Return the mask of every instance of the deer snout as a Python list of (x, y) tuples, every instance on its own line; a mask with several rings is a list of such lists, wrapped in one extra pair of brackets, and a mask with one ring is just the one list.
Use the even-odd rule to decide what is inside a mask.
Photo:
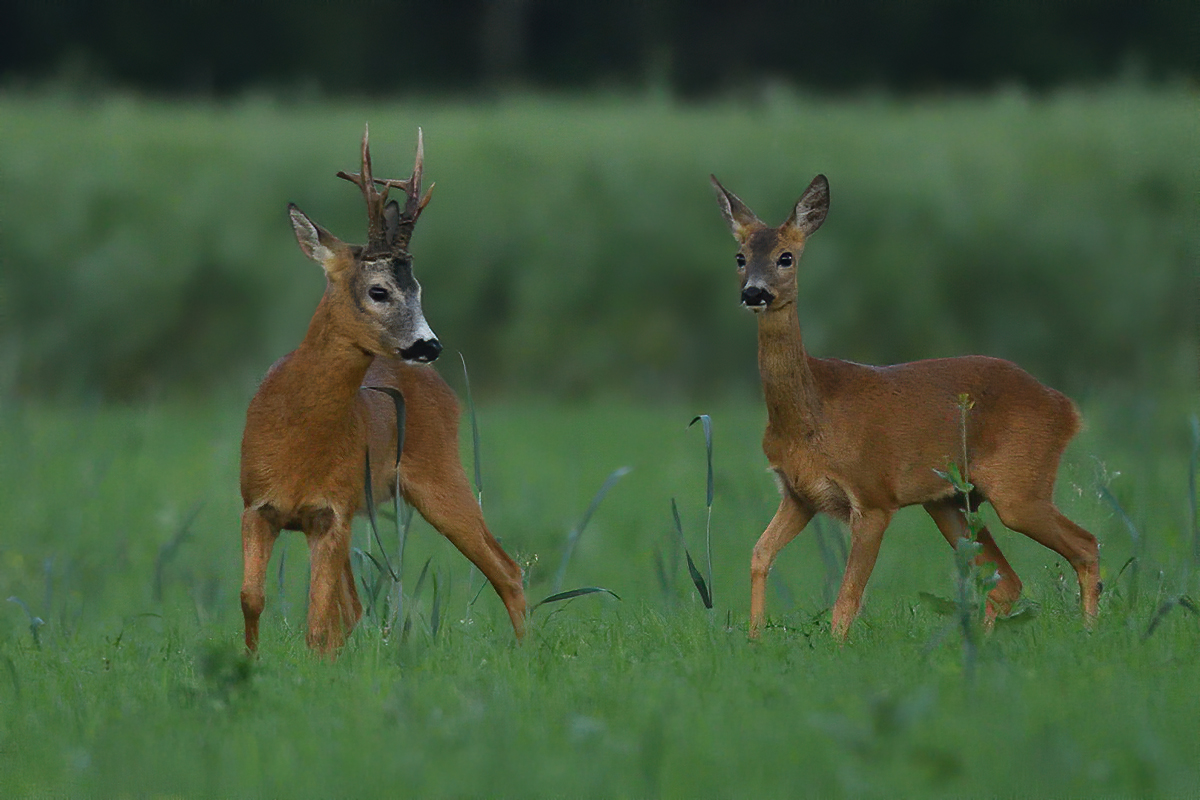
[(741, 299), (743, 305), (749, 308), (762, 310), (768, 306), (774, 299), (775, 295), (767, 289), (761, 286), (749, 285), (742, 290)]
[(418, 339), (412, 346), (401, 350), (400, 355), (405, 360), (426, 363), (436, 360), (444, 347), (437, 338)]

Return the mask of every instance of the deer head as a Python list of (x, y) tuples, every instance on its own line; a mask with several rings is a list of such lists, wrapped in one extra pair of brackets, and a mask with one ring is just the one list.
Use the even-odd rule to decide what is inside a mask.
[(794, 302), (797, 294), (796, 266), (802, 254), (807, 237), (821, 226), (827, 214), (829, 202), (829, 188), (825, 175), (817, 175), (797, 202), (789, 218), (778, 228), (768, 227), (736, 196), (724, 188), (714, 176), (710, 176), (722, 213), (739, 245), (736, 257), (738, 275), (741, 283), (741, 301), (744, 306), (756, 312), (782, 309)]
[[(423, 138), (419, 129), (416, 157), (412, 174), (408, 180), (379, 179), (372, 176), (368, 129), (363, 132), (360, 173), (339, 172), (337, 176), (359, 185), (367, 206), (368, 240), (366, 245), (345, 244), (309, 218), (293, 204), (288, 208), (299, 247), (308, 257), (321, 264), (327, 278), (326, 298), (334, 310), (333, 318), (341, 334), (350, 338), (355, 346), (374, 355), (402, 358), (411, 361), (427, 362), (435, 360), (443, 348), (424, 318), (421, 305), (421, 289), (413, 274), (412, 259), (407, 249), (416, 221), (430, 199), (430, 191), (420, 196), (423, 167)], [(390, 188), (401, 188), (405, 194), (405, 206), (387, 198)]]

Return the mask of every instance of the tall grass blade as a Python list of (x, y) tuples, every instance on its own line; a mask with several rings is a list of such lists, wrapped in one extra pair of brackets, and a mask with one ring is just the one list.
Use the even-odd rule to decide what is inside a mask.
[(370, 529), (383, 557), (389, 574), (393, 580), (398, 582), (399, 578), (386, 555), (386, 551), (381, 541), (378, 530), (376, 508), (374, 500), (370, 452), (369, 445), (365, 450), (364, 489), (365, 501)]
[(406, 407), (403, 395), (398, 389), (388, 386), (373, 386), (365, 388), (388, 395), (392, 399), (395, 412), (397, 432), (397, 441), (395, 463), (397, 470), (397, 487), (399, 480), (399, 468), (405, 440), (406, 426)]
[(40, 628), (45, 625), (44, 620), (34, 615), (27, 604), (23, 600), (16, 596), (10, 596), (7, 601), (19, 605), (25, 612), (29, 621), (30, 632), (36, 647), (40, 648), (41, 644), (40, 639)]
[(191, 536), (191, 527), (205, 505), (205, 501), (198, 501), (190, 510), (170, 540), (160, 546), (155, 562), (155, 574), (152, 594), (154, 602), (161, 602), (163, 598), (164, 572), (166, 566), (174, 557), (180, 548)]
[(1150, 638), (1160, 624), (1175, 607), (1181, 607), (1200, 617), (1200, 607), (1186, 595), (1181, 595), (1170, 599), (1161, 605), (1152, 619), (1148, 629), (1142, 637), (1143, 641)]
[[(1139, 530), (1115, 496), (1104, 482), (1099, 482), (1098, 487), (1099, 495), (1114, 511), (1123, 522), (1131, 538), (1133, 554), (1125, 566), (1130, 568), (1129, 589), (1129, 603), (1131, 608), (1135, 606), (1138, 599), (1139, 587), (1140, 558), (1142, 550), (1142, 537)], [(1121, 573), (1125, 570), (1123, 566)]]
[[(396, 514), (397, 542), (397, 563), (396, 567), (397, 577), (395, 584), (396, 595), (394, 613), (395, 619), (403, 619), (404, 594), (403, 589), (403, 569), (406, 546), (415, 511), (413, 507), (402, 501), (397, 485), (397, 493), (394, 498), (394, 509)], [(399, 483), (399, 473), (397, 473), (397, 484)]]
[[(406, 407), (403, 395), (397, 388), (389, 386), (373, 386), (366, 388), (389, 396), (393, 403), (396, 422), (396, 438), (393, 492), (393, 508), (398, 540), (397, 551), (397, 566), (393, 569), (380, 539), (374, 517), (374, 500), (370, 477), (369, 456), (368, 455), (366, 476), (368, 513), (374, 537), (387, 564), (387, 570), (396, 588), (395, 613), (397, 617), (401, 616), (403, 601), (403, 558), (409, 525), (411, 521), (412, 512), (403, 501), (401, 486), (401, 464), (406, 432)], [(407, 517), (402, 512), (402, 504), (407, 512)]]
[(610, 595), (619, 601), (622, 598), (610, 589), (599, 587), (582, 587), (574, 589), (560, 592), (547, 596), (532, 606), (529, 612), (531, 614), (538, 608), (547, 604), (571, 599), (592, 594), (603, 593)]
[(43, 607), (49, 615), (53, 607), (53, 570), (54, 558), (48, 555), (43, 561), (44, 591)]
[[(389, 572), (393, 577), (393, 583), (395, 587), (394, 615), (398, 619), (402, 618), (404, 601), (403, 582), (404, 555), (414, 509), (403, 501), (401, 464), (406, 434), (406, 407), (403, 395), (398, 389), (388, 386), (367, 387), (389, 396), (393, 402), (396, 424), (397, 437), (395, 450), (393, 496), (393, 517), (397, 534), (397, 562), (394, 572), (389, 565)], [(381, 543), (381, 552), (385, 552)]]
[(654, 552), (655, 560), (655, 572), (660, 588), (664, 595), (669, 596), (670, 588), (670, 584), (661, 547), (656, 547)]
[(569, 533), (560, 564), (553, 581), (552, 592), (558, 592), (561, 588), (568, 565), (576, 546), (592, 516), (611, 488), (623, 477), (631, 471), (632, 467), (620, 467), (611, 473), (594, 496), (581, 520)]
[(689, 428), (699, 420), (702, 424), (705, 438), (707, 463), (706, 500), (706, 505), (711, 508), (714, 498), (714, 490), (712, 432), (712, 422), (710, 416), (706, 414), (702, 414), (693, 418), (689, 424)]
[(441, 621), (441, 598), (439, 582), (439, 573), (435, 572), (432, 579), (432, 602), (430, 623), (432, 637), (436, 641), (440, 627)]
[[(367, 614), (375, 619), (375, 609), (379, 593), (382, 586), (382, 580), (386, 572), (385, 568), (373, 554), (356, 547), (352, 549), (352, 554), (358, 557), (360, 562), (360, 582), (368, 601)], [(367, 580), (366, 571), (363, 567), (368, 559), (375, 568), (375, 578), (369, 584)]]
[(703, 576), (696, 567), (690, 553), (687, 549), (681, 522), (675, 498), (671, 498), (671, 503), (673, 518), (676, 531), (684, 549), (689, 573), (705, 607), (711, 611), (713, 604), (711, 594)]
[(472, 395), (468, 370), (463, 354), (459, 351), (460, 359), (462, 363), (466, 395), (472, 433), (472, 447), (474, 467), (474, 483), (478, 502), (481, 508), (483, 507), (482, 498), (483, 492), (481, 466), (480, 443), (480, 437), (475, 406)]
[(1200, 469), (1200, 417), (1194, 415), (1191, 419), (1192, 439), (1192, 448), (1189, 466), (1189, 502), (1192, 531), (1192, 551), (1193, 565), (1200, 568), (1200, 516), (1198, 516), (1197, 483), (1197, 474)]
[(819, 516), (814, 518), (813, 523), (819, 552), (824, 568), (824, 576), (822, 588), (823, 600), (828, 607), (833, 605), (846, 564), (847, 554), (845, 539), (840, 533), (830, 534), (826, 529), (823, 519)]
[[(412, 597), (412, 602), (415, 605), (421, 595), (424, 585), (432, 560), (432, 556), (428, 557), (421, 570), (415, 585)], [(404, 621), (402, 626), (401, 637), (402, 641), (406, 640), (412, 625), (412, 611), (411, 607), (403, 617)]]
[(22, 699), (21, 685), (17, 668), (14, 661), (9, 656), (5, 655), (4, 657), (13, 687), (14, 692), (15, 704), (19, 707)]
[(414, 601), (419, 599), (427, 576), (429, 572), (429, 568), (433, 557), (429, 555), (420, 572), (414, 588), (413, 597)]
[(280, 549), (279, 562), (277, 572), (277, 593), (279, 600), (280, 610), (281, 614), (286, 622), (290, 605), (287, 600), (285, 592), (285, 569), (287, 549), (287, 540), (286, 538), (281, 542)]
[(689, 424), (689, 429), (696, 421), (701, 421), (705, 437), (707, 470), (706, 491), (706, 532), (705, 536), (706, 552), (707, 581), (710, 593), (712, 592), (713, 578), (711, 537), (711, 520), (714, 497), (713, 457), (712, 434), (712, 422), (710, 416), (706, 414), (695, 416)]
[(922, 604), (931, 610), (935, 614), (943, 616), (951, 616), (956, 614), (958, 607), (955, 601), (937, 596), (923, 591), (919, 591), (918, 596)]
[[(482, 497), (483, 493), (480, 436), (477, 415), (470, 384), (469, 373), (464, 356), (460, 350), (459, 354), (463, 369), (464, 382), (472, 435), (473, 476), (477, 502), (482, 511), (483, 505)], [(482, 591), (484, 583), (473, 597), (471, 589), (474, 583), (477, 571), (473, 563), (468, 567), (467, 586), (467, 595), (473, 598), (467, 604), (466, 615), (469, 620), (474, 602)]]

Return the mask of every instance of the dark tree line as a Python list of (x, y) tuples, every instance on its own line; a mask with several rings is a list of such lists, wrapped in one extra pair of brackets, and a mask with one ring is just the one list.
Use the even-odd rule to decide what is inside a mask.
[(182, 2), (133, 0), (10, 0), (0, 16), (0, 75), (6, 80), (66, 76), (166, 92), (232, 93), (255, 87), (315, 86), (323, 91), (398, 95), (512, 85), (557, 89), (662, 85), (687, 96), (701, 96), (772, 78), (818, 89), (884, 88), (899, 91), (984, 88), (1010, 80), (1037, 88), (1072, 81), (1103, 80), (1133, 68), (1150, 78), (1200, 77), (1200, 6), (1193, 0), (893, 0), (686, 2), (679, 0), (614, 0), (608, 3), (531, 0), (217, 0)]

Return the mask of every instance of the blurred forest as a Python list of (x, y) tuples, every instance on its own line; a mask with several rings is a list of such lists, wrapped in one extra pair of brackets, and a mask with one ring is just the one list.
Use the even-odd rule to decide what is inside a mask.
[(284, 210), (292, 200), (347, 241), (363, 237), (362, 203), (332, 174), (355, 167), (363, 121), (371, 122), (377, 166), (393, 174), (409, 170), (417, 125), (425, 129), (428, 176), (439, 189), (412, 242), (427, 315), (450, 352), (463, 351), (480, 386), (510, 395), (688, 397), (757, 391), (753, 319), (738, 309), (730, 241), (706, 180), (713, 171), (768, 221), (780, 221), (815, 172), (830, 176), (831, 216), (803, 259), (800, 313), (811, 352), (874, 363), (977, 352), (1011, 358), (1067, 391), (1194, 387), (1196, 379), (1196, 79), (1200, 74), (1196, 6), (1189, 2), (897, 2), (686, 4), (671, 0), (593, 4), (498, 0), (470, 2), (100, 3), (65, 0), (11, 5), (0, 31), (0, 396), (133, 399), (171, 391), (245, 390), (302, 336), (322, 287), (319, 271), (297, 252)]
[(414, 95), (518, 86), (572, 90), (660, 85), (684, 96), (703, 97), (766, 79), (830, 91), (871, 87), (902, 91), (990, 88), (1005, 81), (1042, 89), (1070, 81), (1105, 80), (1132, 69), (1150, 78), (1200, 75), (1200, 12), (1194, 0), (1012, 0), (988, 3), (953, 0), (843, 0), (839, 2), (632, 0), (598, 3), (545, 0), (347, 0), (336, 4), (310, 0), (207, 0), (203, 2), (58, 0), (8, 3), (0, 33), (0, 77), (43, 77), (60, 73), (161, 92), (228, 93), (267, 87), (372, 95)]

